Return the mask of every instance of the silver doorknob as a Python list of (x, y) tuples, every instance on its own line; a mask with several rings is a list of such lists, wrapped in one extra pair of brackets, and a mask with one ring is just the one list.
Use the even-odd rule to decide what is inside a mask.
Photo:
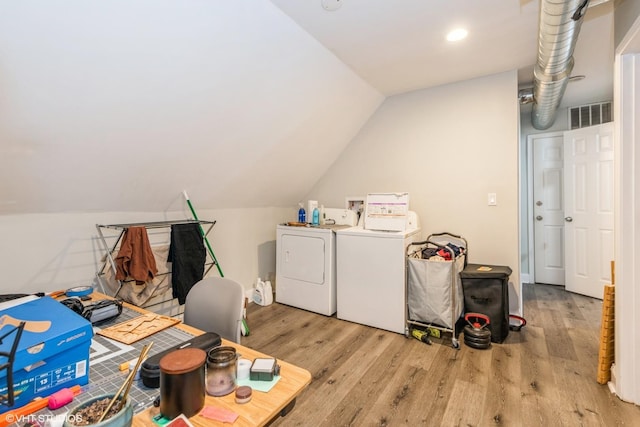
[(566, 222), (572, 222), (573, 220), (573, 218), (571, 217), (566, 217), (564, 218)]
[(537, 217), (536, 215), (536, 220), (540, 221), (544, 218), (542, 216), (538, 215)]

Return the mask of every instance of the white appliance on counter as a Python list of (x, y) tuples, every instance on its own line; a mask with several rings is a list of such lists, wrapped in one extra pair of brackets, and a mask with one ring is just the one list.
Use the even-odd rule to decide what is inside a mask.
[(358, 219), (357, 212), (352, 210), (336, 208), (325, 208), (323, 211), (323, 218), (320, 220), (326, 225), (339, 225), (356, 226)]
[(340, 209), (325, 209), (331, 224), (316, 226), (290, 226), (283, 224), (277, 226), (276, 255), (276, 302), (330, 316), (336, 312), (336, 238), (335, 231), (342, 228), (347, 228), (355, 224), (356, 218), (355, 213)]
[(371, 230), (358, 226), (336, 231), (336, 250), (338, 255), (336, 264), (337, 280), (337, 318), (404, 334), (406, 326), (406, 290), (405, 281), (406, 249), (410, 243), (420, 241), (422, 235), (415, 213), (409, 212), (412, 220), (404, 231), (387, 231)]

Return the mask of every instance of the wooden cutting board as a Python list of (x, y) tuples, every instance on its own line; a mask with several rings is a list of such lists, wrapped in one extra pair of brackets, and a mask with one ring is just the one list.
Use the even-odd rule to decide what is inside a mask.
[(164, 329), (180, 323), (180, 319), (178, 319), (153, 313), (149, 313), (140, 316), (98, 331), (96, 333), (101, 335), (126, 344), (131, 344)]

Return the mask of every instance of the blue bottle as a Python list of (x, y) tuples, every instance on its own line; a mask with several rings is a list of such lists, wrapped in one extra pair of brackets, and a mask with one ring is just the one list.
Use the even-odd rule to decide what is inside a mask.
[(314, 208), (312, 215), (312, 225), (319, 225), (319, 219), (320, 217), (318, 208)]
[(306, 213), (304, 208), (302, 204), (300, 202), (300, 207), (298, 213), (298, 222), (302, 223), (306, 223)]

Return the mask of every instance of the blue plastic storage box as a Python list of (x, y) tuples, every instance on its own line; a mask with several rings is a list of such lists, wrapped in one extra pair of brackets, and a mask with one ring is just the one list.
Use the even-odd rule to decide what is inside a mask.
[[(13, 366), (13, 386), (14, 406), (0, 405), (0, 413), (25, 405), (36, 397), (46, 397), (63, 388), (79, 385), (87, 385), (89, 378), (89, 356), (93, 330), (90, 322), (59, 302), (49, 297), (45, 296), (0, 311), (0, 336), (4, 336), (22, 321), (26, 322), (15, 356)], [(5, 336), (0, 344), (0, 352), (10, 353), (17, 331)], [(7, 369), (0, 371), (0, 394), (6, 397), (8, 393)], [(8, 358), (0, 355), (0, 365), (8, 362)]]

